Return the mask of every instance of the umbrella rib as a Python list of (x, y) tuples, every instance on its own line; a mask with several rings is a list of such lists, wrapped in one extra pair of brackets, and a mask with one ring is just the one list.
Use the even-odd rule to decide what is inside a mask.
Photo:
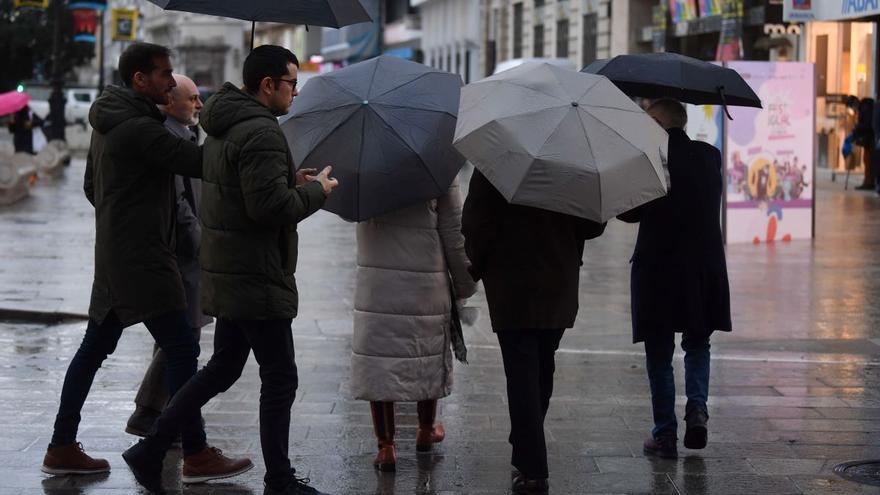
[(457, 115), (450, 112), (449, 111), (420, 108), (412, 106), (391, 104), (385, 103), (375, 103), (376, 106), (381, 106), (391, 108), (397, 108), (410, 110), (421, 111), (436, 113), (440, 114), (444, 114), (457, 119)]
[(303, 163), (315, 150), (335, 132), (347, 122), (356, 112), (358, 107), (357, 106), (349, 115), (342, 119), (339, 124), (334, 127), (328, 133), (312, 146), (312, 149), (303, 157)]
[(609, 129), (616, 134), (619, 138), (633, 149), (637, 151), (651, 162), (650, 158), (647, 153), (647, 152), (637, 147), (626, 138), (617, 131), (617, 129), (606, 124), (600, 119), (594, 115), (590, 114), (590, 116), (600, 123), (604, 125), (605, 128)]
[(359, 96), (355, 93), (347, 88), (346, 88), (331, 78), (331, 77), (327, 76), (324, 80), (334, 85), (343, 91), (353, 96), (356, 100), (361, 101), (363, 98)]
[[(421, 158), (421, 155), (417, 152), (403, 139), (397, 136), (401, 143), (409, 149), (415, 156), (419, 157), (419, 162), (422, 166), (425, 169), (435, 185), (435, 189), (439, 192), (442, 192), (441, 188), (436, 178), (429, 167), (427, 166)], [(395, 129), (380, 113), (375, 111), (371, 109), (372, 113), (378, 117), (381, 121), (391, 129)]]
[[(554, 130), (549, 133), (545, 139), (545, 140), (537, 150), (537, 153), (540, 154), (540, 152), (546, 145), (553, 136), (554, 134), (559, 128), (562, 122), (566, 118), (566, 114), (564, 111), (561, 118), (554, 128)], [(525, 173), (521, 178), (512, 196), (514, 198), (525, 180), (528, 173)], [(536, 156), (534, 156), (532, 161), (540, 159)], [(526, 150), (525, 150), (527, 154), (531, 154)], [(544, 111), (547, 109), (543, 109), (539, 111)], [(538, 111), (530, 113), (538, 113)], [(520, 114), (523, 115), (530, 115), (528, 114)]]
[(313, 110), (299, 114), (294, 115), (292, 118), (300, 118), (312, 115), (318, 113), (325, 113), (331, 111), (348, 107), (356, 107), (360, 105), (360, 103), (352, 102), (354, 103), (345, 104), (330, 108), (318, 109)]
[[(427, 72), (422, 74), (411, 80), (404, 82), (399, 85), (389, 89), (380, 94), (373, 97), (370, 99), (377, 99), (391, 92), (413, 83), (429, 75), (438, 73), (439, 72)], [(372, 87), (372, 80), (370, 85)]]
[(565, 101), (568, 103), (566, 100), (555, 95), (550, 94), (532, 87), (514, 83), (510, 80), (497, 80), (492, 82), (496, 82), (502, 84), (507, 84), (513, 86), (518, 87), (539, 93), (545, 96), (561, 101)]

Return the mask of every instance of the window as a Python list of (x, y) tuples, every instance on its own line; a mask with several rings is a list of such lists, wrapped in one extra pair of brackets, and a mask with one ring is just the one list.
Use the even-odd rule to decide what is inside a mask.
[(569, 55), (569, 20), (564, 19), (557, 21), (556, 45), (556, 58), (567, 58)]
[(522, 48), (523, 26), (523, 4), (521, 3), (514, 4), (513, 23), (513, 51), (512, 58), (522, 58)]
[(544, 24), (538, 24), (534, 26), (534, 33), (533, 37), (534, 39), (533, 56), (539, 58), (544, 57)]
[(586, 66), (595, 61), (597, 57), (598, 14), (588, 14), (583, 16), (583, 31), (582, 54), (582, 66)]

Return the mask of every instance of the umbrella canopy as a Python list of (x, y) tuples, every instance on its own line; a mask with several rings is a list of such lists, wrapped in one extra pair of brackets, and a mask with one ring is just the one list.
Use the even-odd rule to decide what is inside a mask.
[(330, 164), (340, 184), (326, 202), (324, 208), (349, 220), (361, 221), (392, 210), (438, 197), (445, 193), (465, 160), (452, 146), (462, 82), (459, 76), (395, 57), (382, 56), (309, 79), (294, 103), (291, 117), (282, 127), (290, 145), (297, 168), (320, 168)]
[(741, 106), (761, 108), (761, 101), (751, 88), (735, 70), (675, 53), (646, 53), (644, 54), (622, 55), (609, 59), (599, 60), (585, 67), (582, 72), (606, 76), (627, 95), (650, 98), (671, 97), (683, 102), (701, 105), (718, 105)]
[(11, 114), (20, 110), (26, 106), (30, 100), (30, 96), (28, 94), (15, 91), (12, 91), (0, 94), (0, 116)]
[(344, 26), (364, 22), (373, 21), (358, 0), (192, 0), (148, 0), (164, 9), (235, 18), (260, 22), (275, 22), (291, 24), (300, 24), (338, 28)]
[(462, 92), (461, 108), (454, 139), (455, 146), (475, 165), (509, 202), (578, 216), (596, 221), (603, 221), (666, 194), (666, 188), (662, 164), (667, 151), (668, 134), (605, 77), (581, 73), (547, 64), (525, 64), (518, 67), (469, 85)]

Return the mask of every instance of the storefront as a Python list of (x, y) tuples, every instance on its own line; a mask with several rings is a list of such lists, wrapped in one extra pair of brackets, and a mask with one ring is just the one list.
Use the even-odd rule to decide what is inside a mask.
[(815, 64), (817, 75), (816, 85), (817, 95), (816, 107), (817, 167), (835, 170), (847, 170), (862, 171), (861, 149), (855, 146), (853, 156), (845, 161), (841, 152), (843, 142), (856, 124), (858, 101), (867, 98), (875, 98), (878, 88), (877, 53), (877, 17), (880, 13), (880, 0), (785, 0), (783, 17), (786, 22), (804, 22), (801, 59)]

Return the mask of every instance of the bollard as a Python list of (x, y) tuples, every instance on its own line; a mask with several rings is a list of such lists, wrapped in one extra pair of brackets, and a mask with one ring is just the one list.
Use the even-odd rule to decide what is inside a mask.
[(31, 184), (31, 180), (35, 175), (37, 170), (35, 161), (32, 155), (25, 153), (19, 153), (11, 154), (7, 152), (0, 152), (0, 205), (10, 205), (28, 196)]

